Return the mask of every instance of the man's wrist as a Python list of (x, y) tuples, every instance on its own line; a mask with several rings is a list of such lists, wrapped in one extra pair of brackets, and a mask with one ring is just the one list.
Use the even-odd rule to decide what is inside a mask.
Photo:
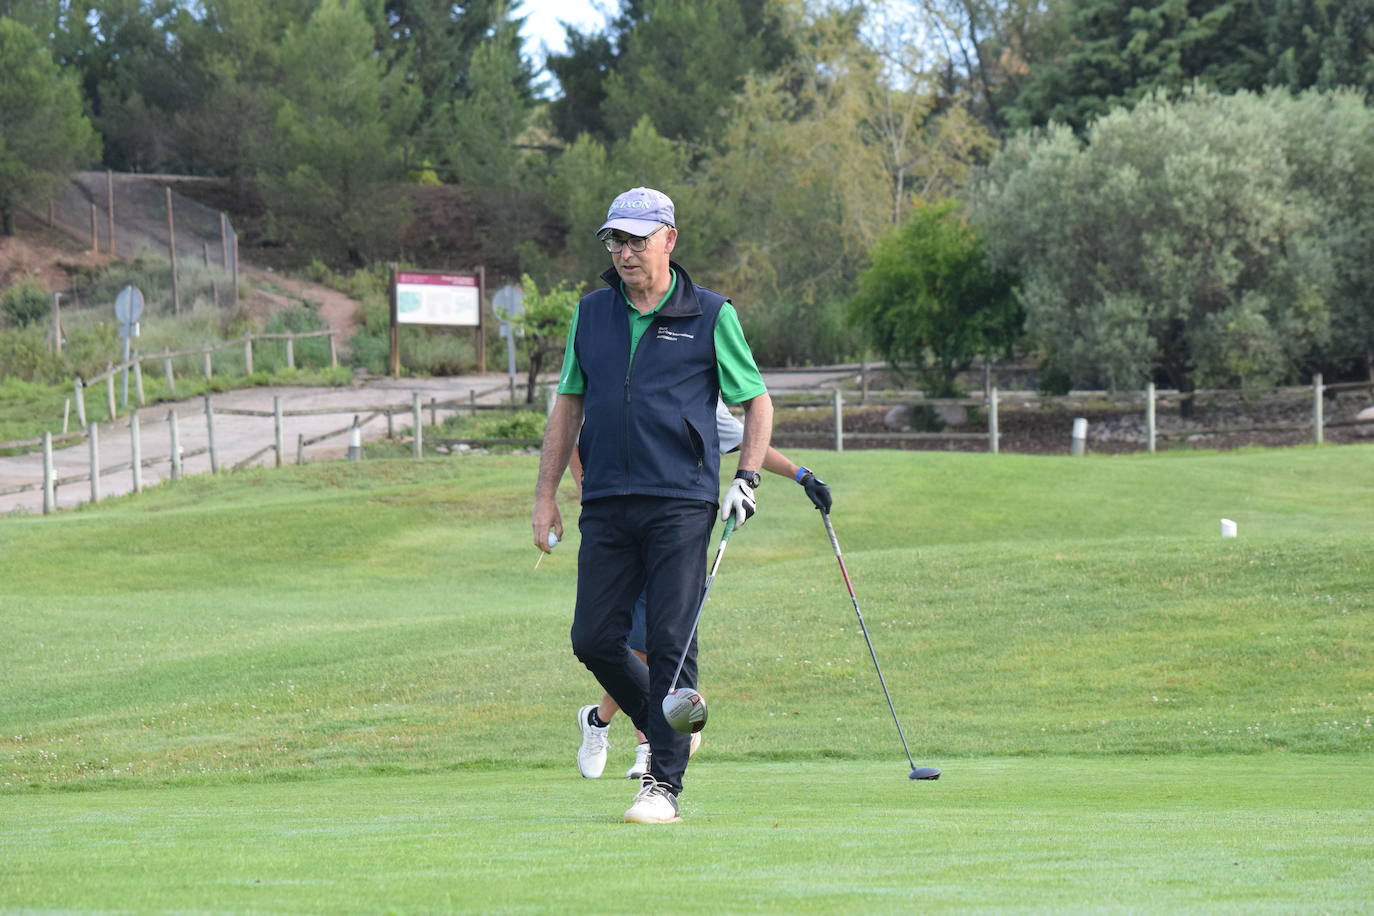
[(742, 479), (751, 486), (751, 488), (757, 489), (761, 483), (761, 476), (758, 470), (750, 470), (741, 468), (736, 471), (734, 477), (737, 479)]
[(807, 474), (811, 473), (811, 470), (801, 465), (793, 478), (799, 485)]

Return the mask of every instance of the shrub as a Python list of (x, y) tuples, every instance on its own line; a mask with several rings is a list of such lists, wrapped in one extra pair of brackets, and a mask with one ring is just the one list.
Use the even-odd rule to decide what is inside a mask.
[(37, 280), (27, 279), (9, 288), (0, 299), (0, 308), (9, 324), (22, 328), (39, 322), (47, 317), (51, 310), (51, 293)]

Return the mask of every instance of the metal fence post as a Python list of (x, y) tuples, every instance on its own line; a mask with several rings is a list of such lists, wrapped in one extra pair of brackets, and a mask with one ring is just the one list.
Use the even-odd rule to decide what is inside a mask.
[(1088, 423), (1085, 418), (1075, 418), (1072, 425), (1071, 442), (1071, 454), (1074, 456), (1082, 456), (1085, 452), (1086, 439)]

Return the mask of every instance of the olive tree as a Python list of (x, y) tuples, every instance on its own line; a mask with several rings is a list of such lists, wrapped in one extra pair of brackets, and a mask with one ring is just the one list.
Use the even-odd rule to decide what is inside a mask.
[(1310, 192), (1294, 182), (1294, 166), (1286, 153), (1282, 95), (1222, 95), (1199, 90), (1176, 102), (1157, 95), (1132, 110), (1117, 109), (1093, 124), (1081, 140), (1065, 125), (1016, 136), (968, 191), (970, 217), (984, 235), (994, 264), (1018, 273), (1028, 333), (1052, 366), (1075, 380), (1094, 380), (1116, 390), (1141, 386), (1159, 371), (1180, 391), (1202, 386), (1269, 385), (1294, 374), (1307, 356), (1325, 346), (1330, 331), (1331, 258), (1320, 238), (1318, 212)]

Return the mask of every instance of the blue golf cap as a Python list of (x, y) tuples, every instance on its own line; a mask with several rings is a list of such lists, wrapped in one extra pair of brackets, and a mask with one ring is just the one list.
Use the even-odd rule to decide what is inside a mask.
[(673, 202), (665, 193), (645, 187), (636, 187), (618, 195), (610, 205), (606, 222), (596, 231), (599, 237), (609, 230), (616, 230), (635, 236), (647, 236), (662, 224), (675, 226), (675, 215)]

